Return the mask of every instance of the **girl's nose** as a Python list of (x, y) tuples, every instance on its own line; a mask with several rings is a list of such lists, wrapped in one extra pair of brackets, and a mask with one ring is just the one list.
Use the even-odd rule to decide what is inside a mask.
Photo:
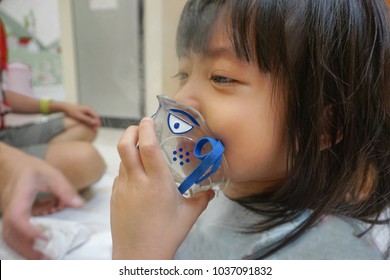
[(198, 110), (200, 110), (202, 91), (201, 87), (199, 83), (193, 82), (190, 78), (185, 85), (175, 94), (174, 99), (177, 101), (193, 107)]

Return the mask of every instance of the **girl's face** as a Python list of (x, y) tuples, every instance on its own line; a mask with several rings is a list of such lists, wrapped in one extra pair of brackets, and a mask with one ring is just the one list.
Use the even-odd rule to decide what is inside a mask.
[(208, 50), (203, 55), (190, 52), (189, 56), (180, 58), (178, 77), (180, 81), (180, 87), (174, 98), (179, 101), (192, 106), (200, 112), (216, 138), (222, 141), (225, 147), (225, 156), (229, 166), (230, 184), (224, 191), (226, 195), (232, 198), (258, 193), (279, 183), (283, 180), (286, 174), (287, 151), (284, 112), (284, 104), (273, 89), (270, 75), (261, 73), (256, 65), (238, 59), (230, 45), (227, 35), (223, 32), (216, 32), (209, 43)]

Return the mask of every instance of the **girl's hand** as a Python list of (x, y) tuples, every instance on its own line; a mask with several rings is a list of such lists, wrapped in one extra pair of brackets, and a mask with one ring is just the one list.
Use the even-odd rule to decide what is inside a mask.
[(135, 126), (129, 127), (122, 137), (118, 145), (118, 150), (121, 160), (119, 173), (114, 182), (111, 199), (111, 227), (113, 242), (113, 259), (171, 259), (199, 216), (206, 207), (208, 203), (214, 196), (214, 191), (202, 192), (191, 198), (185, 198), (179, 192), (163, 156), (156, 138), (153, 122), (151, 118), (144, 118), (140, 123), (139, 127)]

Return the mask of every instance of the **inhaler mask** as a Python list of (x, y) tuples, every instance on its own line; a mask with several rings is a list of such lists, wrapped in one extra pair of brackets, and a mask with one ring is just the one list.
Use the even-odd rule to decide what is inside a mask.
[(223, 155), (224, 147), (222, 143), (213, 137), (203, 118), (199, 112), (190, 106), (183, 104), (165, 96), (157, 96), (159, 103), (159, 108), (153, 117), (155, 125), (157, 137), (167, 163), (180, 192), (184, 196), (189, 197), (197, 192), (207, 190), (211, 188), (215, 190), (221, 190), (227, 186), (229, 182), (227, 163)]

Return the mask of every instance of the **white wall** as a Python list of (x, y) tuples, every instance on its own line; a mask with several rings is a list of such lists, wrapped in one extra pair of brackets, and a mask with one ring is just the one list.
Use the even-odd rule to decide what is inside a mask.
[(72, 15), (71, 17), (72, 9), (71, 0), (59, 0), (59, 15), (60, 19), (59, 21), (61, 33), (62, 60), (63, 76), (63, 81), (66, 93), (66, 97), (67, 101), (74, 102), (79, 102), (77, 91), (77, 78), (76, 71), (75, 54)]
[(157, 102), (155, 95), (163, 91), (163, 23), (163, 16), (162, 12), (163, 8), (163, 1), (145, 0), (144, 3), (144, 13), (145, 11), (144, 20), (144, 53), (145, 73), (144, 71), (145, 79), (145, 111), (146, 115), (150, 115), (157, 109)]
[[(49, 45), (60, 38), (60, 29), (58, 21), (58, 0), (2, 0), (1, 5), (2, 9), (10, 15), (22, 25), (24, 25), (26, 20), (29, 21), (29, 25), (28, 30), (36, 36), (44, 46)], [(33, 11), (33, 15), (29, 12)]]

